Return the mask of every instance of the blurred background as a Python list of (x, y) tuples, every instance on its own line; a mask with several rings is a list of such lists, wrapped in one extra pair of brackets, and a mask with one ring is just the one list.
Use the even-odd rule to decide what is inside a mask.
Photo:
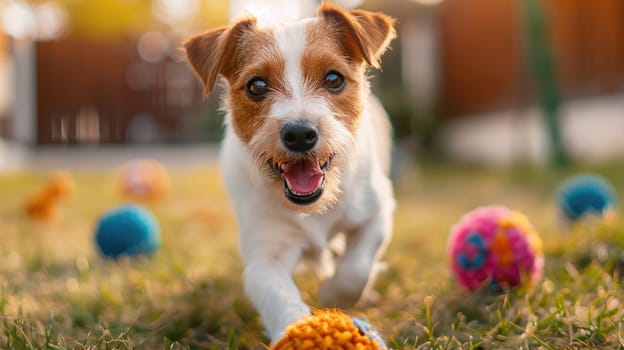
[[(373, 89), (383, 101), (393, 120), (397, 145), (404, 158), (464, 162), (491, 165), (541, 163), (559, 166), (576, 161), (607, 161), (624, 158), (624, 2), (620, 0), (342, 0), (339, 5), (385, 12), (397, 18), (399, 36), (383, 59), (383, 74), (374, 72)], [(228, 23), (230, 19), (250, 12), (265, 21), (312, 16), (319, 1), (197, 0), (0, 0), (0, 171), (51, 161), (46, 155), (74, 154), (77, 162), (88, 162), (92, 153), (139, 149), (162, 153), (172, 149), (197, 150), (184, 153), (203, 155), (206, 146), (217, 145), (222, 133), (222, 113), (218, 111), (219, 92), (204, 99), (199, 85), (182, 57), (181, 42), (188, 35)]]

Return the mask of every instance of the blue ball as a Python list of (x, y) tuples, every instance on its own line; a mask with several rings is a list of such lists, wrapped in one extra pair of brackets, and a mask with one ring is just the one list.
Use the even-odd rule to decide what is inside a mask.
[(146, 209), (137, 205), (125, 205), (116, 208), (102, 215), (97, 224), (95, 235), (95, 242), (100, 253), (104, 256), (113, 258), (117, 258), (124, 255), (130, 256), (149, 255), (155, 252), (158, 248), (160, 244), (160, 235), (158, 223), (153, 215)]
[(571, 221), (576, 221), (589, 214), (590, 215), (602, 216), (609, 211), (618, 208), (618, 200), (616, 191), (612, 185), (602, 177), (595, 175), (578, 175), (568, 180), (562, 184), (558, 192), (557, 196), (561, 213), (564, 219)]

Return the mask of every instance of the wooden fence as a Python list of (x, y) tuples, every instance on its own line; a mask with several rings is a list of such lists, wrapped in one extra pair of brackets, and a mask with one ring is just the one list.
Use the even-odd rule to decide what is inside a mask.
[(160, 62), (150, 63), (141, 59), (137, 49), (137, 40), (132, 38), (88, 39), (74, 36), (47, 42), (39, 42), (36, 47), (37, 95), (37, 139), (39, 144), (55, 144), (59, 143), (78, 144), (90, 143), (163, 142), (184, 141), (188, 136), (190, 118), (202, 108), (201, 91), (191, 72), (175, 47), (167, 52)]

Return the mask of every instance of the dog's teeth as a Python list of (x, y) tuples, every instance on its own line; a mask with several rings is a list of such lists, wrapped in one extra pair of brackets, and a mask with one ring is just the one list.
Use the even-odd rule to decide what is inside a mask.
[(287, 186), (289, 191), (296, 195), (301, 195), (300, 193), (294, 190), (292, 186), (288, 180), (289, 179), (285, 179), (286, 183)]

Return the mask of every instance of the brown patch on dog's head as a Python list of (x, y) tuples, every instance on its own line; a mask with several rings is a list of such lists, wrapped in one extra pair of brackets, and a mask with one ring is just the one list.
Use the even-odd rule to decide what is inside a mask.
[(337, 118), (342, 122), (354, 133), (357, 129), (363, 106), (363, 100), (368, 92), (369, 87), (366, 75), (366, 67), (371, 66), (379, 69), (379, 62), (382, 55), (386, 50), (391, 40), (396, 36), (393, 19), (383, 14), (360, 10), (347, 11), (333, 4), (325, 3), (318, 8), (320, 21), (307, 25), (307, 41), (301, 64), (306, 81), (319, 83), (329, 71), (336, 71), (342, 74), (346, 81), (345, 89), (336, 95), (319, 86), (316, 91), (328, 101)]
[(236, 75), (228, 79), (230, 86), (228, 94), (228, 103), (232, 118), (231, 122), (239, 137), (246, 144), (250, 142), (254, 135), (263, 125), (270, 110), (274, 95), (270, 94), (261, 100), (254, 100), (249, 97), (246, 91), (246, 86), (253, 78), (258, 77), (264, 78), (272, 91), (283, 91), (282, 83), (284, 60), (277, 52), (269, 33), (263, 32), (258, 32), (255, 39), (249, 43), (242, 53), (240, 59), (242, 63)]
[[(349, 61), (348, 53), (344, 51), (342, 44), (335, 35), (335, 30), (324, 21), (320, 21), (307, 26), (307, 44), (302, 59), (302, 69), (305, 79), (310, 82), (310, 89), (328, 102), (337, 119), (345, 124), (352, 133), (356, 131), (362, 111), (362, 98), (368, 90), (368, 83), (365, 75), (366, 65)], [(339, 73), (345, 77), (345, 88), (338, 93), (333, 93), (322, 86), (323, 78), (332, 71)]]
[(246, 86), (251, 78), (258, 77), (268, 78), (273, 89), (279, 89), (283, 72), (283, 58), (280, 57), (270, 33), (257, 27), (255, 18), (248, 18), (239, 21), (228, 27), (218, 28), (192, 37), (185, 41), (184, 45), (188, 60), (202, 83), (206, 94), (210, 93), (214, 87), (218, 75), (223, 76), (228, 83), (227, 103), (232, 115), (232, 126), (242, 141), (248, 143), (264, 121), (270, 107), (270, 98), (259, 101), (252, 101), (246, 93)]

